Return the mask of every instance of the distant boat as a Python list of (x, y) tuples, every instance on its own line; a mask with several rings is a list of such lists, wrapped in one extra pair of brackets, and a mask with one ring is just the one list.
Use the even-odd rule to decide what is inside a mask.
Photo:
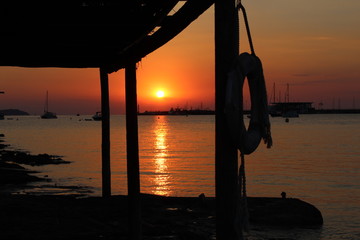
[(283, 114), (279, 111), (270, 111), (269, 113), (271, 117), (281, 117), (282, 115)]
[(299, 114), (295, 111), (286, 111), (288, 112), (284, 112), (282, 115), (282, 117), (287, 118), (298, 118), (299, 116)]
[(101, 121), (102, 119), (102, 113), (100, 112), (96, 112), (96, 114), (92, 116), (93, 120), (96, 121)]
[(42, 119), (57, 119), (57, 115), (55, 113), (51, 112), (48, 111), (48, 90), (46, 93), (46, 99), (45, 103), (44, 112), (41, 116)]

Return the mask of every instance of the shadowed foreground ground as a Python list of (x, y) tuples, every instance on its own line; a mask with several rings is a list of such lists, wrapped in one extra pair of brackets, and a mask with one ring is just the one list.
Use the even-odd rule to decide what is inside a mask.
[[(0, 143), (0, 239), (24, 239), (28, 240), (35, 239), (88, 239), (127, 239), (127, 209), (128, 204), (126, 196), (113, 196), (109, 198), (93, 197), (85, 197), (86, 189), (77, 189), (70, 186), (71, 190), (76, 190), (79, 194), (72, 195), (61, 195), (65, 192), (57, 192), (57, 195), (46, 195), (12, 194), (23, 188), (29, 187), (27, 183), (35, 181), (52, 181), (48, 179), (43, 179), (30, 175), (33, 173), (20, 165), (27, 164), (33, 165), (50, 164), (60, 164), (67, 163), (56, 157), (43, 154), (34, 156), (30, 154), (11, 150), (5, 150), (6, 145)], [(206, 197), (166, 197), (143, 194), (142, 199), (142, 226), (144, 239), (215, 239), (215, 199)], [(250, 198), (248, 200), (250, 228), (261, 229), (266, 226), (287, 228), (296, 227), (316, 227), (321, 226), (323, 220), (320, 212), (312, 205), (297, 199), (265, 198)], [(255, 236), (251, 234), (247, 239), (260, 240), (273, 238)], [(57, 186), (61, 189), (66, 189), (66, 187)]]
[[(43, 196), (21, 195), (10, 195), (2, 194), (0, 198), (0, 213), (1, 239), (127, 239), (127, 196), (115, 196), (106, 199), (99, 197), (77, 198), (73, 196)], [(214, 215), (215, 205), (215, 198), (209, 198), (204, 199), (198, 198), (174, 197), (165, 197), (150, 195), (142, 195), (143, 227), (144, 239), (214, 239), (215, 233), (215, 219)], [(312, 227), (320, 225), (321, 214), (313, 206), (296, 199), (262, 198), (248, 198), (251, 226), (258, 226), (307, 227)]]

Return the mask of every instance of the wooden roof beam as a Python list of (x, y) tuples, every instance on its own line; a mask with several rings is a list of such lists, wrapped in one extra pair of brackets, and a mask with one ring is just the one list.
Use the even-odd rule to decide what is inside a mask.
[[(160, 17), (159, 18), (152, 27), (152, 28), (147, 31), (140, 37), (135, 41), (130, 44), (129, 46), (125, 47), (122, 51), (118, 52), (118, 54), (122, 54), (129, 50), (130, 49), (135, 46), (140, 42), (154, 29), (165, 19), (170, 11), (174, 8), (178, 1), (179, 0), (171, 0), (173, 1), (168, 1), (168, 5), (167, 6), (164, 10), (164, 14)], [(137, 62), (136, 58), (132, 58), (135, 59), (135, 62)], [(123, 65), (122, 68), (124, 67)]]
[(176, 12), (171, 18), (167, 17), (161, 27), (155, 33), (150, 36), (148, 36), (142, 41), (135, 45), (124, 54), (119, 56), (118, 60), (117, 60), (112, 64), (108, 66), (108, 73), (114, 72), (120, 69), (125, 67), (127, 61), (140, 61), (141, 58), (147, 55), (155, 50), (165, 44), (176, 36), (197, 18), (213, 4), (215, 0), (187, 0), (183, 7)]

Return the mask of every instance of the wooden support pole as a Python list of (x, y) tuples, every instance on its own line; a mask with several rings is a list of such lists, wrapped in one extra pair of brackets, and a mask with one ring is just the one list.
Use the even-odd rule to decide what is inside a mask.
[(215, 157), (216, 211), (216, 240), (233, 240), (242, 239), (242, 235), (240, 231), (240, 227), (235, 225), (236, 221), (238, 180), (237, 176), (238, 162), (238, 152), (234, 144), (230, 140), (229, 130), (226, 121), (226, 117), (224, 111), (225, 107), (226, 85), (227, 75), (235, 58), (238, 54), (238, 38), (239, 36), (236, 25), (236, 13), (234, 0), (216, 0), (215, 3), (215, 112), (216, 116), (215, 125)]
[(139, 161), (138, 131), (137, 104), (137, 95), (136, 62), (128, 64), (125, 69), (126, 114), (126, 129), (127, 151), (127, 164), (128, 186), (128, 200), (129, 208), (128, 206), (129, 216), (129, 239), (134, 240), (139, 240), (142, 238), (141, 227), (141, 217), (140, 194), (140, 184)]
[(109, 92), (108, 79), (108, 75), (104, 68), (100, 68), (101, 95), (101, 102), (102, 124), (102, 197), (111, 197), (111, 179), (110, 158), (110, 121), (109, 98)]

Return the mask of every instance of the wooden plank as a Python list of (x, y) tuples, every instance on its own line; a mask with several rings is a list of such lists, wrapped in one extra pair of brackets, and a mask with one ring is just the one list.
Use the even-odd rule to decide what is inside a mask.
[(137, 106), (137, 92), (136, 88), (137, 84), (136, 75), (136, 63), (134, 62), (127, 65), (125, 69), (125, 82), (126, 104), (126, 129), (127, 151), (127, 165), (128, 185), (129, 223), (129, 239), (134, 240), (139, 240), (142, 238), (141, 227), (141, 217), (140, 194), (140, 183), (139, 160), (138, 131)]
[(238, 33), (234, 24), (236, 23), (236, 13), (234, 0), (219, 0), (215, 2), (215, 112), (216, 116), (215, 125), (215, 144), (216, 200), (216, 240), (229, 240), (242, 239), (242, 234), (236, 226), (237, 198), (238, 180), (237, 176), (238, 160), (237, 156), (238, 152), (234, 143), (232, 143), (230, 133), (226, 121), (226, 117), (224, 111), (225, 107), (226, 85), (227, 75), (234, 60), (238, 53)]
[(101, 95), (101, 101), (102, 123), (102, 197), (111, 197), (111, 178), (110, 155), (110, 117), (109, 100), (109, 96), (108, 75), (104, 68), (100, 68)]

